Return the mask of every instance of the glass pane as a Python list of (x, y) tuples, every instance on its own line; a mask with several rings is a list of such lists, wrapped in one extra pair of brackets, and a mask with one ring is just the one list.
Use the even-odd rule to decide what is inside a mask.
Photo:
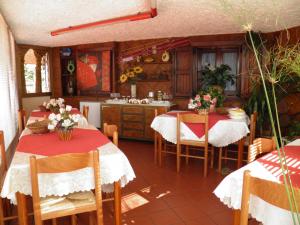
[(202, 67), (202, 70), (204, 66), (212, 66), (214, 67), (216, 63), (216, 53), (202, 53), (201, 69)]
[(35, 93), (36, 91), (36, 58), (33, 50), (31, 49), (29, 49), (25, 55), (24, 58), (24, 73), (26, 89), (26, 93)]
[(50, 92), (50, 83), (49, 66), (49, 60), (48, 53), (46, 53), (41, 59), (41, 76), (42, 90), (43, 94), (45, 92)]
[[(237, 52), (225, 52), (227, 53), (223, 53), (223, 64), (225, 64), (229, 65), (232, 71), (231, 72), (232, 74), (237, 75)], [(232, 86), (231, 82), (227, 82), (225, 90), (228, 91), (236, 91), (236, 78), (235, 80), (234, 78), (235, 82)]]

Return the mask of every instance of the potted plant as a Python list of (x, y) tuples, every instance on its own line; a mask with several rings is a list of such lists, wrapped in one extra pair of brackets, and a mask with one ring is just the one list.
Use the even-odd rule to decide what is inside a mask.
[(51, 121), (48, 125), (48, 129), (51, 130), (56, 130), (60, 139), (64, 141), (67, 141), (71, 139), (72, 135), (73, 127), (78, 124), (78, 123), (80, 116), (79, 114), (70, 114), (71, 110), (72, 110), (72, 106), (67, 105), (66, 108), (60, 108), (59, 110), (59, 114), (57, 114), (51, 113), (48, 118)]
[(209, 87), (213, 86), (223, 92), (226, 86), (227, 82), (230, 82), (232, 86), (235, 82), (234, 77), (235, 79), (235, 75), (231, 73), (231, 67), (225, 64), (221, 64), (220, 66), (215, 67), (209, 66), (205, 66), (203, 70), (201, 71), (202, 73), (201, 80), (202, 84), (202, 88), (206, 89)]

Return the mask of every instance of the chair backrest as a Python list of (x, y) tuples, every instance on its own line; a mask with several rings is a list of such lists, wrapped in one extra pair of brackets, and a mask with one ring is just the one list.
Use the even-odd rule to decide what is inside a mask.
[(43, 173), (60, 173), (69, 172), (88, 167), (92, 167), (94, 174), (95, 190), (97, 209), (97, 219), (101, 220), (103, 219), (102, 210), (102, 196), (101, 191), (100, 172), (99, 153), (97, 150), (86, 153), (74, 153), (55, 156), (42, 158), (38, 159), (34, 156), (30, 157), (31, 184), (32, 188), (32, 193), (34, 212), (34, 218), (40, 222), (42, 221), (42, 218), (40, 202), (39, 187), (38, 174)]
[(103, 132), (105, 136), (110, 137), (113, 139), (113, 143), (117, 146), (118, 146), (118, 129), (117, 125), (112, 125), (114, 124), (109, 125), (106, 123), (104, 123), (103, 126)]
[(22, 109), (19, 109), (18, 112), (18, 123), (19, 133), (20, 135), (25, 128), (26, 124), (26, 111)]
[(257, 112), (253, 112), (251, 115), (250, 120), (250, 130), (249, 141), (249, 145), (252, 144), (255, 138), (256, 130), (257, 114)]
[[(249, 170), (244, 172), (243, 184), (242, 201), (241, 210), (240, 225), (248, 225), (248, 216), (249, 206), (250, 194), (254, 195), (271, 204), (280, 208), (285, 209), (290, 211), (290, 207), (286, 190), (284, 184), (277, 183), (254, 177), (251, 176)], [(298, 210), (300, 207), (300, 188), (294, 188), (296, 201), (298, 205)]]
[(247, 163), (249, 163), (257, 159), (258, 156), (264, 153), (267, 153), (272, 151), (275, 150), (276, 146), (275, 142), (275, 138), (273, 137), (272, 139), (264, 138), (260, 138), (254, 139), (253, 144), (249, 145), (248, 150), (248, 156)]
[(89, 106), (85, 106), (84, 104), (83, 109), (83, 115), (88, 121), (89, 113)]
[(181, 126), (181, 122), (186, 123), (195, 123), (202, 124), (204, 125), (205, 137), (204, 141), (205, 145), (208, 145), (208, 114), (192, 114), (194, 113), (182, 114), (178, 113), (177, 116), (177, 141), (180, 145), (181, 139), (181, 131), (180, 133)]

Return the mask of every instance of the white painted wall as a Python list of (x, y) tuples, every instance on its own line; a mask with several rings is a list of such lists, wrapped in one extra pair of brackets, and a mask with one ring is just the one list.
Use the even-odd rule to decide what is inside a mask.
[(38, 106), (43, 104), (44, 101), (48, 102), (50, 100), (50, 96), (41, 96), (37, 97), (30, 97), (22, 98), (22, 105), (24, 110), (26, 110), (27, 114), (28, 116), (30, 112), (35, 109), (38, 109)]

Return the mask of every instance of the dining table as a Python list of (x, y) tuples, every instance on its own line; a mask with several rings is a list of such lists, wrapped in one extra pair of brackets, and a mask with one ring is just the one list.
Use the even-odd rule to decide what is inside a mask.
[[(121, 188), (126, 185), (135, 178), (135, 174), (130, 163), (125, 154), (95, 127), (87, 122), (87, 120), (81, 115), (77, 126), (73, 130), (72, 139), (68, 141), (64, 141), (60, 140), (56, 132), (51, 132), (44, 134), (34, 134), (26, 127), (20, 136), (16, 151), (6, 175), (1, 192), (1, 197), (9, 199), (11, 203), (17, 205), (19, 221), (19, 225), (28, 225), (28, 212), (26, 202), (26, 196), (32, 195), (29, 159), (33, 154), (38, 158), (69, 153), (79, 153), (88, 152), (94, 150), (99, 150), (101, 182), (102, 191), (108, 193), (114, 193), (114, 209), (115, 225), (121, 225)], [(76, 192), (94, 190), (94, 185), (93, 172), (91, 168), (84, 168), (79, 170), (57, 174), (39, 174), (39, 181), (40, 182), (39, 189), (40, 197), (52, 196), (61, 196)], [(49, 112), (43, 112), (35, 109), (30, 115), (26, 124), (45, 119), (49, 114)], [(74, 110), (70, 113), (81, 113), (78, 111)]]
[[(238, 147), (237, 168), (240, 168), (242, 166), (244, 146), (245, 138), (250, 131), (248, 127), (249, 121), (248, 115), (243, 118), (235, 119), (231, 118), (227, 115), (214, 112), (208, 113), (208, 122), (209, 126), (208, 137), (208, 143), (215, 147), (225, 147), (229, 145), (234, 143), (238, 143)], [(155, 117), (151, 124), (151, 128), (152, 128), (157, 132), (158, 136), (157, 146), (158, 152), (162, 152), (162, 141), (163, 139), (174, 144), (178, 143), (177, 142), (177, 114), (185, 114), (196, 113), (191, 111), (173, 110)], [(203, 124), (188, 124), (181, 122), (180, 126), (181, 130), (181, 138), (184, 139), (198, 141), (204, 141)], [(161, 164), (161, 158), (157, 158), (159, 159), (154, 159)]]
[[(226, 176), (216, 188), (213, 193), (218, 197), (220, 201), (233, 210), (233, 225), (239, 225), (240, 215), (244, 171), (249, 170), (251, 174), (251, 176), (279, 183), (283, 183), (283, 177), (281, 169), (280, 162), (277, 150), (273, 151), (235, 171)], [(249, 203), (249, 214), (258, 221), (265, 225), (294, 225), (290, 211), (275, 206), (263, 200), (256, 196), (251, 195)], [(287, 164), (293, 187), (300, 188), (300, 139), (297, 139), (284, 146), (284, 150)]]

